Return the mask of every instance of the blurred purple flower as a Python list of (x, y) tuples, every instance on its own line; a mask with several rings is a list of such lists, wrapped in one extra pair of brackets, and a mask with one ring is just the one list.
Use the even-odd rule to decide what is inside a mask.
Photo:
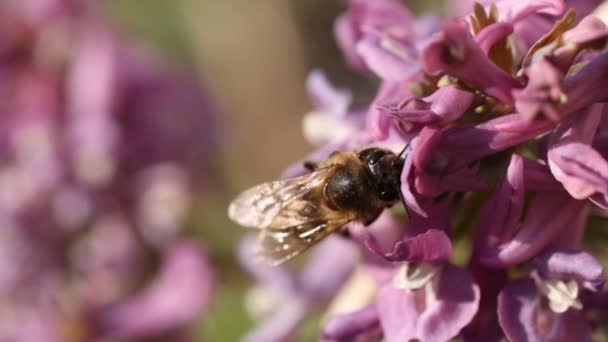
[(371, 70), (384, 79), (397, 81), (405, 78), (415, 70), (415, 66), (411, 63), (417, 58), (415, 49), (416, 35), (412, 15), (396, 0), (381, 0), (372, 2), (359, 0), (351, 0), (349, 10), (336, 20), (335, 31), (337, 40), (348, 62), (355, 68), (359, 70)]
[[(207, 307), (213, 277), (206, 257), (199, 246), (180, 237), (180, 231), (191, 208), (192, 200), (203, 188), (215, 138), (211, 124), (212, 105), (196, 79), (187, 77), (163, 62), (155, 51), (118, 37), (94, 2), (85, 0), (10, 1), (0, 3), (0, 114), (0, 222), (4, 223), (0, 237), (0, 252), (6, 265), (0, 275), (1, 307), (0, 340), (31, 341), (95, 340), (109, 336), (185, 336), (186, 329)], [(158, 275), (150, 260), (159, 261)]]
[(127, 298), (120, 302), (102, 310), (97, 319), (97, 324), (101, 332), (105, 335), (111, 336), (130, 337), (154, 336), (186, 325), (196, 319), (200, 313), (209, 303), (211, 295), (211, 285), (209, 281), (212, 275), (207, 258), (201, 253), (200, 248), (191, 242), (177, 242), (168, 248), (158, 275), (148, 286), (131, 298)]
[(349, 243), (337, 237), (332, 237), (323, 242), (311, 255), (303, 269), (296, 273), (281, 267), (273, 268), (255, 263), (253, 256), (253, 249), (254, 241), (247, 237), (240, 246), (239, 257), (242, 264), (250, 274), (254, 276), (258, 282), (257, 287), (252, 290), (249, 295), (248, 306), (250, 312), (262, 320), (261, 324), (244, 337), (244, 341), (287, 341), (293, 339), (300, 324), (314, 311), (327, 306), (328, 302), (351, 275), (358, 257), (357, 249)]
[(326, 341), (344, 342), (349, 341), (358, 342), (376, 340), (382, 338), (382, 331), (377, 310), (376, 305), (371, 305), (358, 311), (333, 317), (326, 323), (322, 333), (321, 340)]

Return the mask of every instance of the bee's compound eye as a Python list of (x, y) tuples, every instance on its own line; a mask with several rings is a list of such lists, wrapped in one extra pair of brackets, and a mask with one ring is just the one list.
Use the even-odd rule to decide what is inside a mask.
[(373, 165), (377, 164), (382, 158), (386, 156), (386, 152), (380, 150), (375, 152), (369, 157), (368, 162)]
[(380, 192), (379, 197), (382, 200), (387, 202), (391, 202), (399, 199), (399, 194), (398, 190), (392, 189), (384, 189), (386, 190)]
[(378, 163), (386, 154), (387, 153), (383, 150), (376, 148), (371, 148), (361, 151), (358, 155), (360, 159), (369, 165), (374, 165)]

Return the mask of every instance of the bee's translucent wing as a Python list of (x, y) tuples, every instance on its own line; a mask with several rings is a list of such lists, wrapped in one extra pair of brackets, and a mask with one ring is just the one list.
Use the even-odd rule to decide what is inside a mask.
[[(229, 207), (228, 212), (230, 219), (243, 226), (262, 229), (270, 227), (283, 209), (291, 206), (290, 213), (294, 208), (294, 202), (298, 202), (305, 201), (309, 198), (314, 197), (320, 200), (322, 188), (328, 175), (332, 172), (332, 168), (324, 168), (310, 174), (295, 178), (275, 181), (261, 184), (245, 191), (232, 201)], [(275, 226), (282, 224), (275, 222)], [(283, 212), (284, 217), (288, 212)]]
[(262, 262), (272, 265), (277, 265), (300, 254), (325, 237), (356, 218), (355, 212), (333, 210), (325, 205), (325, 201), (323, 197), (323, 187), (334, 168), (330, 166), (301, 177), (261, 184), (242, 193), (229, 206), (229, 217), (236, 222), (244, 226), (262, 229), (259, 235), (256, 254)]
[(341, 214), (341, 216), (312, 218), (308, 221), (295, 226), (291, 226), (281, 229), (268, 229), (263, 231), (259, 234), (255, 251), (256, 256), (260, 262), (273, 266), (278, 265), (302, 253), (331, 233), (336, 231), (355, 218), (351, 215), (347, 214)]

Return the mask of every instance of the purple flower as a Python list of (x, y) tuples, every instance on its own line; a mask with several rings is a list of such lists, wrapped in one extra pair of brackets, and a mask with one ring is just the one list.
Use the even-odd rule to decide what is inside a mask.
[(522, 218), (524, 203), (524, 164), (521, 157), (514, 155), (508, 168), (507, 175), (502, 181), (496, 193), (485, 205), (480, 214), (480, 238), (485, 241), (480, 250), (479, 258), (483, 264), (494, 267), (503, 267), (527, 261), (559, 238), (566, 229), (571, 229), (585, 206), (584, 202), (574, 200), (562, 191), (556, 191), (538, 192), (535, 198), (530, 202), (527, 214)]
[(562, 36), (562, 43), (558, 44), (552, 43), (544, 47), (531, 56), (534, 58), (540, 55), (548, 54), (548, 58), (565, 73), (578, 55), (583, 51), (589, 49), (594, 49), (594, 47), (601, 47), (606, 44), (606, 40), (608, 37), (608, 31), (603, 21), (594, 16), (590, 16), (585, 18), (575, 27), (565, 32)]
[(579, 199), (591, 197), (591, 199), (597, 198), (599, 203), (606, 203), (608, 194), (608, 162), (594, 148), (590, 146), (604, 109), (604, 105), (595, 105), (583, 113), (578, 113), (578, 120), (571, 118), (559, 125), (551, 137), (548, 155), (548, 163), (556, 179), (561, 182), (572, 197)]
[[(396, 241), (389, 253), (384, 252), (374, 236), (367, 234), (365, 240), (367, 247), (393, 265), (384, 268), (383, 272), (387, 275), (378, 278), (378, 291), (375, 302), (375, 308), (371, 306), (358, 311), (332, 317), (323, 330), (324, 340), (341, 341), (349, 339), (360, 340), (370, 336), (377, 336), (379, 326), (385, 341), (401, 341), (416, 338), (424, 340), (446, 340), (457, 335), (462, 328), (472, 319), (476, 312), (479, 300), (479, 289), (467, 272), (445, 262), (451, 253), (451, 245), (444, 231), (449, 226), (449, 222), (443, 222), (442, 217), (447, 217), (445, 211), (446, 206), (442, 205), (430, 205), (427, 211), (436, 214), (430, 219), (422, 217), (412, 218), (408, 224), (407, 230), (411, 235), (403, 237)], [(458, 283), (462, 286), (452, 286)]]
[[(605, 25), (598, 18), (590, 17), (584, 20), (575, 28), (560, 35), (561, 39), (559, 44), (555, 42), (539, 47), (537, 52), (530, 54), (533, 63), (525, 70), (529, 81), (525, 89), (513, 91), (516, 99), (515, 108), (531, 120), (538, 114), (542, 114), (552, 121), (559, 122), (563, 116), (583, 108), (596, 101), (601, 102), (601, 95), (587, 94), (578, 81), (586, 73), (577, 73), (564, 79), (563, 78), (577, 56), (584, 50), (596, 45), (601, 46), (605, 45), (608, 33)], [(601, 66), (594, 68), (595, 72), (605, 69)], [(593, 63), (602, 63), (602, 59), (596, 58)], [(567, 26), (560, 29), (566, 30)], [(559, 24), (556, 28), (560, 28)]]
[(520, 90), (514, 90), (514, 96), (516, 100), (515, 105), (522, 115), (524, 115), (530, 121), (534, 120), (537, 114), (541, 113), (548, 119), (558, 123), (561, 119), (561, 113), (557, 112), (561, 102), (565, 102), (564, 95), (560, 82), (562, 75), (548, 60), (544, 60), (534, 63), (531, 67), (526, 70), (527, 76), (530, 80), (525, 88)]
[[(568, 101), (564, 107), (569, 112), (574, 112), (587, 107), (597, 102), (604, 102), (606, 101), (603, 83), (596, 83), (606, 72), (608, 61), (608, 54), (602, 54), (588, 63), (576, 73), (567, 78), (564, 82), (563, 87), (568, 97)], [(592, 87), (591, 84), (597, 84), (597, 87)]]
[(488, 94), (508, 104), (512, 103), (511, 91), (521, 87), (520, 83), (489, 60), (484, 52), (477, 44), (469, 32), (469, 26), (463, 21), (453, 21), (445, 23), (442, 29), (426, 46), (423, 51), (424, 71), (433, 74), (444, 73), (472, 84), (479, 88)]
[(397, 136), (399, 142), (403, 142), (404, 138), (399, 132), (399, 128), (395, 125), (393, 121), (383, 108), (388, 104), (399, 102), (404, 98), (409, 99), (415, 97), (409, 86), (412, 81), (411, 79), (401, 82), (394, 82), (386, 81), (381, 84), (377, 94), (366, 112), (365, 131), (373, 140), (378, 141), (388, 140), (393, 136)]
[(479, 302), (479, 289), (467, 272), (449, 264), (436, 264), (424, 262), (402, 262), (395, 270), (389, 280), (379, 285), (375, 303), (358, 311), (331, 317), (323, 330), (323, 340), (332, 341), (365, 341), (380, 335), (387, 341), (401, 341), (416, 338), (423, 340), (433, 340), (444, 341), (456, 336), (463, 327), (470, 322), (477, 310)]
[(463, 327), (470, 322), (477, 310), (479, 302), (479, 289), (470, 275), (466, 272), (448, 264), (440, 267), (411, 264), (407, 263), (396, 272), (394, 283), (386, 285), (379, 290), (377, 302), (380, 322), (384, 332), (385, 341), (402, 341), (412, 339), (446, 341), (456, 336)]
[(436, 261), (446, 261), (452, 252), (450, 240), (443, 231), (432, 228), (423, 233), (401, 241), (396, 243), (391, 251), (387, 253), (383, 252), (375, 238), (370, 234), (366, 241), (366, 245), (374, 252), (380, 255), (388, 261), (398, 261), (402, 260), (417, 261), (423, 260), (431, 262)]
[(393, 117), (398, 127), (405, 133), (410, 133), (418, 131), (425, 126), (445, 126), (459, 119), (471, 105), (475, 98), (474, 94), (463, 90), (453, 85), (450, 85), (439, 89), (427, 98), (423, 99), (412, 98), (402, 102), (395, 106), (391, 105), (382, 107), (380, 109)]
[[(367, 341), (381, 335), (388, 341), (400, 341), (411, 338), (435, 338), (439, 340), (446, 340), (458, 334), (459, 330), (470, 321), (477, 309), (479, 292), (469, 274), (450, 265), (437, 267), (423, 264), (404, 264), (395, 275), (395, 284), (391, 281), (379, 289), (375, 304), (355, 312), (332, 317), (323, 329), (323, 340), (332, 341)], [(398, 279), (402, 280), (408, 288), (398, 287)], [(462, 285), (454, 288), (452, 281)], [(414, 302), (425, 303), (420, 306)]]
[(507, 337), (513, 341), (572, 340), (588, 341), (591, 337), (591, 331), (590, 327), (581, 311), (583, 307), (579, 299), (579, 293), (586, 290), (597, 291), (597, 285), (603, 281), (603, 269), (600, 263), (592, 256), (584, 252), (549, 252), (537, 258), (537, 272), (532, 272), (531, 277), (514, 281), (505, 288), (499, 296), (498, 308), (500, 323)]

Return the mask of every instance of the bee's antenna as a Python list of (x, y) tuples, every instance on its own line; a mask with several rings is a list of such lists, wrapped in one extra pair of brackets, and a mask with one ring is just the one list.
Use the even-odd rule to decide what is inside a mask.
[(401, 158), (405, 152), (409, 147), (410, 146), (410, 142), (407, 142), (407, 144), (405, 146), (399, 153), (396, 157), (394, 161), (393, 162), (393, 163)]

